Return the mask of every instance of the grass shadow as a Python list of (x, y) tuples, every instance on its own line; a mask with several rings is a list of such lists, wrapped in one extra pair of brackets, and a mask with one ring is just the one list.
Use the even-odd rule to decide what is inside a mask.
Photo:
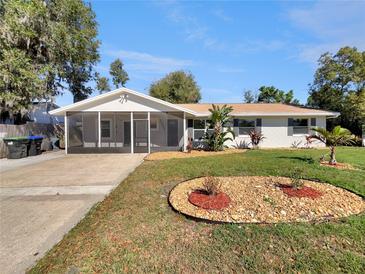
[(311, 164), (315, 163), (315, 159), (314, 161), (313, 157), (309, 156), (280, 156), (275, 158), (286, 159), (293, 160), (297, 160)]

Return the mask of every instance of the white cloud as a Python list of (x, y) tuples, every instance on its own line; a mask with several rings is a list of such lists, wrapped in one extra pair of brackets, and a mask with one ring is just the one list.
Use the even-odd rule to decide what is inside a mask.
[(187, 69), (195, 64), (192, 60), (163, 57), (152, 55), (148, 53), (132, 51), (122, 50), (106, 50), (105, 53), (107, 55), (114, 58), (121, 58), (125, 64), (127, 69), (131, 70), (144, 72), (151, 73), (165, 73), (169, 72), (173, 70), (183, 69)]
[(318, 40), (316, 43), (307, 43), (299, 45), (299, 51), (298, 55), (301, 61), (306, 61), (313, 62), (317, 60), (321, 54), (327, 51), (336, 52), (340, 47), (347, 46), (355, 46), (362, 50), (365, 49), (365, 37), (364, 33), (365, 27), (365, 1), (319, 1), (306, 8), (288, 10), (288, 16), (294, 25), (309, 32)]
[(226, 22), (230, 22), (233, 21), (233, 18), (229, 16), (226, 14), (225, 14), (224, 10), (220, 9), (216, 9), (218, 10), (213, 10), (212, 13), (214, 15), (220, 19)]
[[(168, 1), (158, 5), (164, 9), (168, 19), (180, 27), (185, 35), (185, 40), (188, 42), (199, 42), (205, 49), (235, 54), (239, 54), (247, 52), (268, 51), (273, 51), (282, 49), (286, 44), (282, 41), (277, 40), (267, 41), (254, 40), (238, 41), (229, 41), (218, 38), (211, 34), (210, 28), (205, 25), (196, 17), (189, 13), (182, 3), (173, 1)], [(221, 19), (227, 21), (232, 20), (221, 10), (215, 10), (214, 14)]]

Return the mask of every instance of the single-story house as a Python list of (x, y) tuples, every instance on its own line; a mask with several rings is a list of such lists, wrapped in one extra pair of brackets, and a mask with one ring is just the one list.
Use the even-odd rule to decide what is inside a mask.
[[(204, 133), (210, 130), (208, 120), (210, 113), (211, 104), (174, 104), (125, 88), (121, 88), (113, 91), (106, 93), (66, 106), (50, 111), (50, 115), (64, 115), (66, 153), (148, 153), (156, 151), (177, 150), (185, 150), (190, 137), (194, 140), (194, 144), (199, 144)], [(248, 135), (251, 129), (260, 130), (265, 137), (261, 146), (270, 148), (277, 147), (305, 146), (305, 136), (309, 134), (311, 127), (326, 127), (326, 118), (337, 117), (340, 113), (281, 104), (267, 104), (263, 103), (253, 104), (233, 103), (228, 105), (233, 106), (231, 127), (235, 133), (234, 142), (228, 142), (227, 146), (235, 147), (249, 146), (250, 140)], [(313, 146), (322, 146), (322, 144), (314, 142)]]

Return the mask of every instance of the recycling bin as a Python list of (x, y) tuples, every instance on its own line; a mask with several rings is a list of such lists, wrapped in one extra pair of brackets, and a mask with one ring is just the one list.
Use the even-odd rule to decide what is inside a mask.
[(3, 138), (3, 140), (6, 145), (8, 149), (7, 159), (18, 159), (22, 158), (27, 157), (29, 141), (28, 137), (5, 137), (7, 138)]
[(42, 151), (41, 148), (41, 146), (43, 138), (42, 136), (28, 136), (29, 144), (28, 156), (33, 156), (40, 155)]

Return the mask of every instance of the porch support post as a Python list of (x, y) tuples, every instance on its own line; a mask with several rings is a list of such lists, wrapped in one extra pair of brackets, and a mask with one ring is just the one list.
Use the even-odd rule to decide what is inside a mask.
[(68, 130), (67, 115), (67, 111), (64, 116), (64, 138), (65, 150), (65, 154), (68, 154)]
[(102, 113), (98, 112), (98, 147), (101, 148), (101, 114)]
[(183, 150), (184, 152), (188, 150), (186, 148), (187, 146), (187, 135), (186, 120), (186, 115), (184, 111), (183, 113)]
[(146, 113), (148, 114), (148, 153), (150, 153), (150, 145), (151, 147), (150, 142), (151, 138), (150, 137), (150, 132), (151, 134), (150, 127), (150, 112)]
[(134, 131), (133, 133), (134, 129), (133, 114), (133, 112), (131, 112), (131, 117), (130, 115), (131, 121), (130, 123), (131, 127), (131, 152), (133, 155), (134, 151), (134, 141), (133, 136), (134, 138)]

